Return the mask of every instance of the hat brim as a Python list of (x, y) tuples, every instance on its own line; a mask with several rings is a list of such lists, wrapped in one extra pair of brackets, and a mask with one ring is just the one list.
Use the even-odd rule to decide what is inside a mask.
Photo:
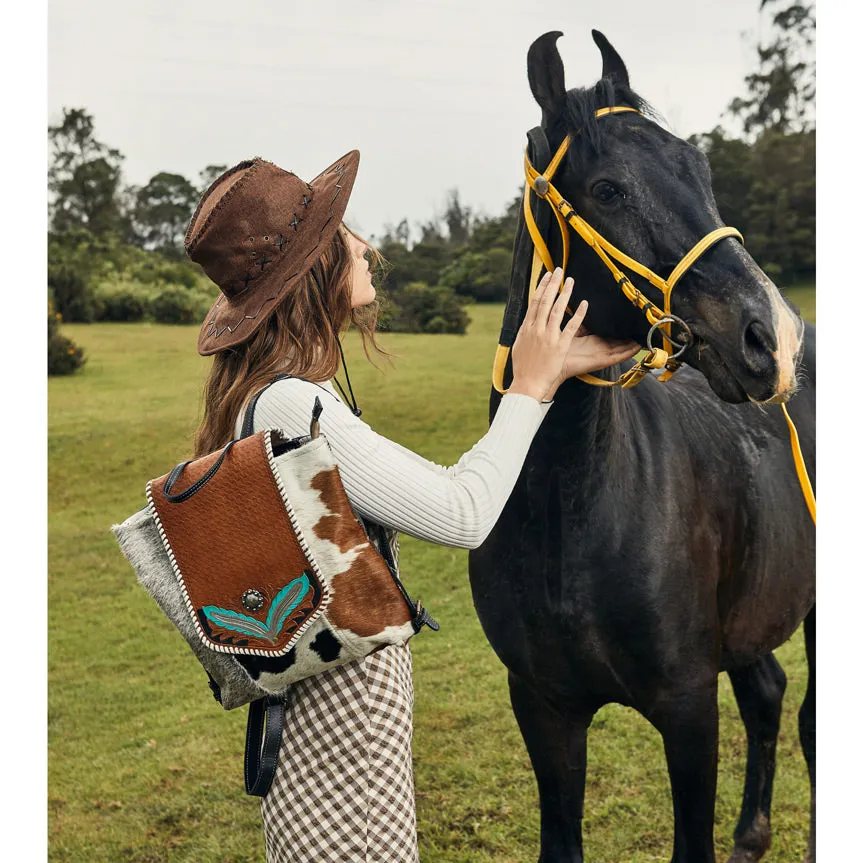
[(198, 353), (204, 357), (245, 342), (263, 324), (278, 305), (288, 297), (291, 287), (307, 273), (330, 243), (342, 221), (357, 173), (360, 153), (353, 149), (334, 162), (307, 184), (313, 189), (311, 207), (321, 208), (314, 211), (316, 224), (308, 227), (319, 231), (318, 239), (298, 267), (294, 265), (289, 273), (275, 272), (265, 281), (257, 283), (254, 291), (232, 300), (221, 292), (205, 318), (198, 336)]

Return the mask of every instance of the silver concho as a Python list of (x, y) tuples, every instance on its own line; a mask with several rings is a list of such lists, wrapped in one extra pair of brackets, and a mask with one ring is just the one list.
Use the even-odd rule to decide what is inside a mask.
[(250, 611), (258, 611), (265, 605), (265, 596), (259, 591), (251, 588), (243, 593), (241, 601), (244, 608)]

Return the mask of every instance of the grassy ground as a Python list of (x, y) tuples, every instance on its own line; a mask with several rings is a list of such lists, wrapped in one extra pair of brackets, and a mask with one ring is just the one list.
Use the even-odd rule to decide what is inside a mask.
[[(196, 327), (105, 324), (63, 328), (88, 351), (89, 361), (82, 374), (50, 381), (49, 458), (49, 835), (51, 860), (86, 863), (241, 863), (264, 860), (257, 802), (243, 794), (241, 774), (245, 711), (223, 712), (210, 697), (204, 674), (181, 639), (136, 582), (107, 528), (143, 505), (145, 481), (164, 472), (189, 450), (206, 362), (195, 353)], [(466, 571), (467, 553), (403, 538), (403, 572), (410, 590), (425, 600), (441, 623), (441, 633), (426, 633), (413, 641), (417, 701), (414, 745), (421, 854), (424, 861), (535, 861), (539, 834), (537, 793), (526, 753), (508, 704), (504, 670), (486, 643), (472, 608)], [(473, 307), (468, 336), (383, 336), (385, 346), (402, 357), (384, 376), (365, 364), (355, 334), (347, 338), (346, 351), (364, 417), (380, 432), (441, 463), (452, 463), (486, 431), (488, 382), (503, 306)], [(655, 861), (671, 857), (672, 813), (660, 739), (647, 722), (631, 711), (612, 705), (599, 712), (589, 733), (590, 763), (585, 811), (586, 850), (590, 861)], [(768, 861), (800, 860), (808, 830), (808, 788), (795, 719), (807, 682), (800, 632), (778, 654), (790, 678), (780, 737), (774, 808), (774, 845)], [(743, 784), (745, 739), (726, 677), (720, 685), (721, 740), (716, 841), (721, 854), (729, 852)]]
[(782, 293), (794, 304), (798, 306), (802, 315), (806, 320), (814, 322), (816, 319), (816, 292), (814, 283), (799, 283), (793, 286), (783, 289)]

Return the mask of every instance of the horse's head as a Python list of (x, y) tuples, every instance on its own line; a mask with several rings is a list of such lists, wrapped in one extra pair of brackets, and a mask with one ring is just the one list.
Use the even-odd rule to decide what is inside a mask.
[[(712, 191), (709, 165), (705, 154), (648, 119), (649, 105), (630, 89), (627, 70), (619, 55), (600, 32), (592, 31), (603, 60), (602, 78), (593, 88), (565, 90), (564, 67), (556, 46), (560, 32), (547, 33), (535, 41), (528, 52), (528, 72), (531, 89), (542, 110), (542, 126), (553, 154), (568, 134), (573, 141), (552, 182), (583, 218), (618, 249), (665, 279), (699, 239), (722, 225)], [(682, 358), (705, 375), (715, 393), (725, 401), (785, 401), (794, 391), (804, 325), (738, 240), (726, 238), (715, 244), (694, 263), (672, 290), (671, 311), (688, 324), (695, 339)], [(576, 279), (573, 297), (590, 301), (587, 328), (601, 336), (635, 338), (644, 344), (649, 326), (644, 316), (621, 294), (609, 271), (587, 244), (570, 231), (569, 274)], [(635, 274), (628, 272), (637, 288), (661, 308), (660, 291)], [(556, 226), (545, 234), (555, 264), (562, 260), (561, 242)], [(626, 105), (645, 113), (618, 113), (596, 118), (597, 109)]]

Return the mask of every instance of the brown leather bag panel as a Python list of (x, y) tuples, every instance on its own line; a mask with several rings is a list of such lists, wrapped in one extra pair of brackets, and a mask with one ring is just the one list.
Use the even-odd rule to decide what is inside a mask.
[[(215, 476), (192, 497), (181, 503), (168, 502), (162, 491), (168, 474), (152, 482), (150, 488), (153, 503), (171, 546), (193, 605), (201, 620), (203, 606), (213, 606), (252, 618), (265, 625), (272, 602), (283, 588), (306, 573), (311, 588), (278, 631), (261, 638), (217, 627), (210, 633), (214, 641), (273, 651), (282, 649), (295, 631), (320, 603), (321, 587), (297, 539), (268, 462), (263, 432), (234, 443)], [(220, 454), (214, 453), (196, 460), (187, 466), (172, 492), (177, 493), (187, 488), (207, 471)], [(241, 605), (243, 593), (252, 588), (264, 595), (265, 605), (258, 611), (251, 611)], [(240, 542), (239, 537), (256, 537), (256, 542)]]
[[(411, 621), (411, 611), (394, 581), (385, 562), (370, 543), (360, 553), (348, 571), (335, 576), (332, 581), (333, 597), (326, 614), (335, 627), (349, 630), (361, 637), (373, 636), (392, 626), (401, 626)], [(332, 541), (343, 552), (369, 539), (356, 518), (343, 487), (337, 466), (314, 475), (310, 485), (320, 493), (328, 508), (334, 515), (321, 518), (313, 530), (318, 537)]]

